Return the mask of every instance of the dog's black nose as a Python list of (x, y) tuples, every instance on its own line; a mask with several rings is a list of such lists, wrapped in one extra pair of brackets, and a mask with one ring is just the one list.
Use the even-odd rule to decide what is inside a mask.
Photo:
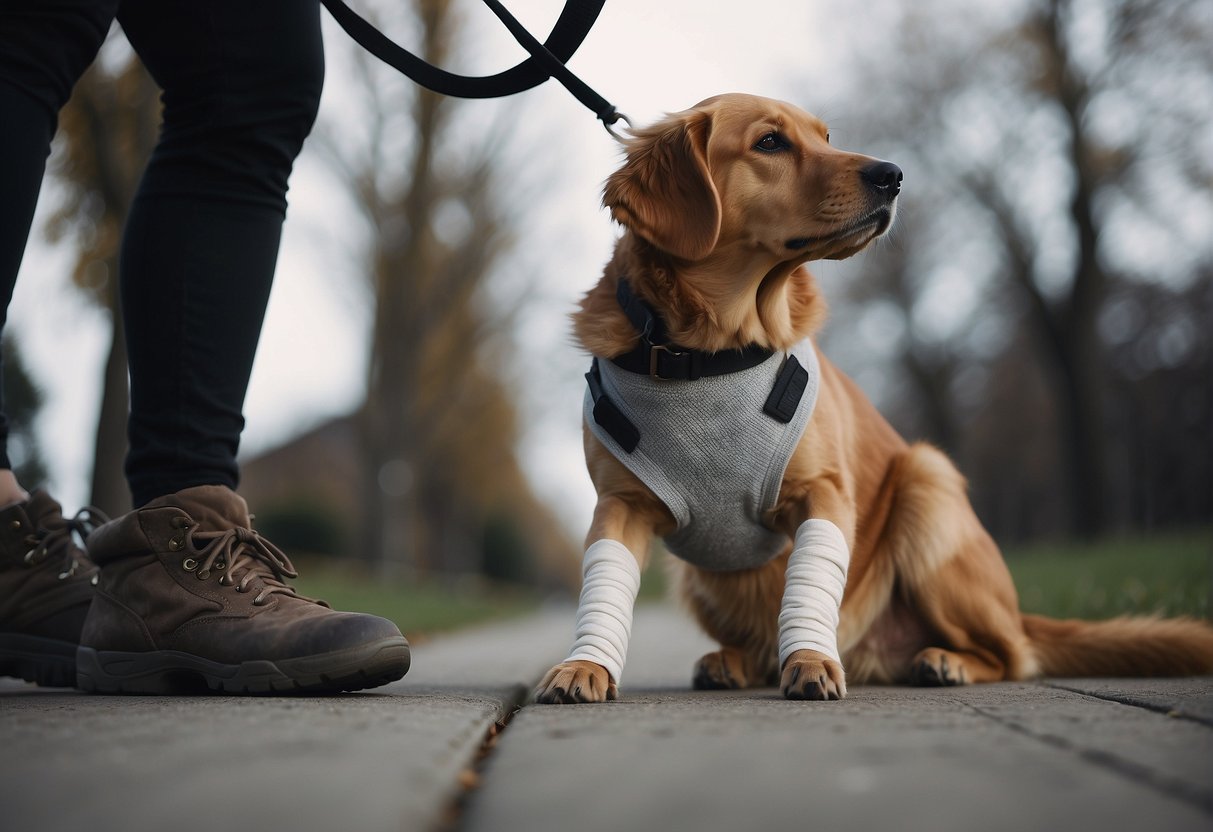
[(861, 170), (861, 176), (870, 184), (878, 190), (891, 197), (898, 194), (903, 177), (902, 170), (895, 164), (885, 161), (879, 161)]

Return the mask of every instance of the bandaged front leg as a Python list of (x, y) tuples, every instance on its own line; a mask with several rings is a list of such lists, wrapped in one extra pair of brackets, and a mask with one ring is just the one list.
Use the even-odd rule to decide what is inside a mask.
[(635, 602), (640, 586), (640, 569), (636, 559), (621, 542), (604, 539), (593, 543), (586, 551), (583, 564), (583, 583), (578, 606), (574, 644), (567, 661), (584, 660), (594, 662), (607, 669), (613, 682), (618, 686), (626, 659)]
[[(842, 532), (833, 522), (810, 518), (797, 531), (793, 550), (788, 563), (785, 589), (779, 617), (779, 662), (785, 673), (781, 687), (789, 698), (840, 698), (845, 692), (837, 640), (840, 608), (844, 592), (849, 561), (849, 548)], [(802, 678), (804, 672), (799, 668), (787, 668), (788, 659), (801, 650), (815, 651), (834, 663), (835, 668), (816, 660), (822, 667), (812, 672), (813, 678)]]

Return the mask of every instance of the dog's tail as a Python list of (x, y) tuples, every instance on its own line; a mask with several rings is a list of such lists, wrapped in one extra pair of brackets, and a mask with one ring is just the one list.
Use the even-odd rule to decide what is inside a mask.
[(1207, 622), (1190, 618), (1120, 617), (1103, 621), (1060, 620), (1023, 613), (1022, 621), (1039, 663), (1039, 672), (1046, 676), (1187, 676), (1213, 673), (1213, 627)]

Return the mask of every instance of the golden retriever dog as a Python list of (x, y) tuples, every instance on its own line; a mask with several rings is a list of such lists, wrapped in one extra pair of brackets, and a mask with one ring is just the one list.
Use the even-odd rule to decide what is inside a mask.
[[(717, 96), (638, 131), (626, 142), (626, 161), (605, 184), (603, 203), (624, 229), (602, 277), (574, 314), (575, 337), (595, 359), (585, 430), (586, 461), (598, 498), (587, 540), (587, 559), (573, 654), (546, 674), (535, 693), (541, 704), (613, 700), (630, 633), (631, 605), (653, 537), (663, 537), (674, 556), (679, 594), (720, 649), (700, 658), (691, 675), (696, 689), (776, 685), (791, 699), (841, 699), (847, 682), (951, 685), (1052, 676), (1194, 675), (1213, 672), (1213, 626), (1191, 619), (1122, 618), (1101, 622), (1061, 621), (1020, 612), (1014, 584), (998, 549), (967, 501), (965, 480), (943, 453), (926, 444), (909, 444), (892, 429), (853, 382), (807, 344), (823, 322), (826, 308), (805, 263), (853, 256), (887, 231), (893, 221), (902, 173), (894, 164), (834, 148), (823, 122), (788, 103), (747, 95)], [(750, 372), (778, 373), (770, 398), (777, 401), (792, 354), (816, 371), (803, 386), (816, 389), (811, 414), (783, 460), (761, 461), (778, 485), (744, 534), (731, 516), (704, 535), (685, 537), (686, 518), (709, 523), (717, 507), (745, 505), (721, 491), (710, 473), (681, 491), (690, 508), (638, 477), (631, 456), (667, 440), (643, 419), (654, 402), (704, 395)], [(718, 457), (747, 457), (730, 443), (764, 427), (748, 415), (714, 444), (695, 433), (685, 454), (711, 473)], [(722, 356), (775, 356), (757, 368), (668, 376), (663, 363), (673, 353), (709, 364)], [(622, 384), (649, 385), (652, 397), (628, 410), (598, 370), (619, 372)], [(752, 558), (747, 540), (776, 540), (773, 554)], [(613, 428), (613, 451), (604, 439), (603, 424)], [(675, 423), (673, 434), (698, 431)]]

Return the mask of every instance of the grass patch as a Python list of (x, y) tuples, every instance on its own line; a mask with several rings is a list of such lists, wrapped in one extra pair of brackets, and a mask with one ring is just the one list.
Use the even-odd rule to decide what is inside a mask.
[(1210, 592), (1213, 581), (1213, 530), (1204, 529), (1187, 532), (1125, 538), (1089, 544), (1037, 545), (1006, 550), (1005, 556), (1019, 593), (1023, 610), (1063, 618), (1105, 618), (1128, 613), (1137, 614), (1156, 613), (1210, 618)]
[[(1106, 618), (1122, 614), (1160, 614), (1213, 618), (1210, 597), (1213, 586), (1213, 528), (1188, 532), (1119, 539), (1090, 544), (1044, 544), (1006, 549), (1005, 554), (1025, 611), (1063, 618)], [(541, 599), (537, 593), (474, 579), (458, 585), (375, 579), (356, 563), (318, 559), (302, 563), (302, 577), (294, 582), (303, 594), (325, 599), (336, 609), (373, 613), (394, 621), (412, 639), (521, 615), (536, 609)], [(664, 551), (657, 550), (642, 580), (641, 601), (660, 600), (668, 595)]]
[(411, 639), (419, 640), (429, 635), (520, 615), (535, 609), (539, 601), (537, 595), (515, 587), (496, 585), (480, 580), (469, 580), (456, 585), (398, 580), (377, 580), (355, 563), (315, 560), (301, 565), (301, 578), (292, 582), (302, 594), (323, 599), (336, 609), (370, 613), (390, 619)]
[(665, 550), (664, 545), (656, 544), (652, 547), (649, 560), (641, 576), (641, 582), (637, 601), (644, 602), (653, 602), (671, 600), (674, 596), (668, 572), (668, 560), (674, 557)]
[[(1089, 544), (1074, 543), (1044, 544), (1007, 548), (1004, 555), (1018, 588), (1022, 610), (1062, 618), (1107, 618), (1123, 614), (1152, 614), (1213, 618), (1210, 596), (1213, 591), (1213, 529), (1199, 529), (1191, 531), (1111, 539)], [(640, 601), (661, 600), (670, 597), (665, 559), (673, 557), (657, 545), (643, 575), (640, 593)]]

